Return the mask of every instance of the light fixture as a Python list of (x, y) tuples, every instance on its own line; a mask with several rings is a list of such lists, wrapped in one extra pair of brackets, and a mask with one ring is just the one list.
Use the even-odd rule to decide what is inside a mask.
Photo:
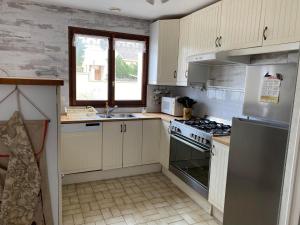
[[(146, 2), (150, 3), (148, 4), (154, 5), (155, 4), (155, 0), (146, 0)], [(169, 1), (170, 0), (159, 0), (162, 2), (160, 3), (165, 3)]]
[(121, 12), (121, 9), (117, 7), (113, 7), (109, 8), (110, 11), (118, 13), (119, 12)]

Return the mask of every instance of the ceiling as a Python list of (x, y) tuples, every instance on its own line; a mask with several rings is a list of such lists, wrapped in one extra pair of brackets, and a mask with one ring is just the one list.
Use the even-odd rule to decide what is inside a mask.
[[(169, 2), (162, 4), (160, 0), (156, 0), (155, 5), (151, 5), (144, 0), (35, 0), (36, 2), (53, 4), (55, 5), (87, 10), (120, 15), (131, 17), (144, 19), (153, 20), (160, 18), (169, 18), (184, 15), (217, 1), (218, 0), (170, 0)], [(122, 12), (113, 12), (109, 10), (114, 7), (120, 8)]]

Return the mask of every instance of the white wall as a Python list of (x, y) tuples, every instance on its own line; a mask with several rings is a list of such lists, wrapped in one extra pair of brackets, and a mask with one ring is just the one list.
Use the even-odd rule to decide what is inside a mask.
[[(47, 141), (45, 146), (48, 170), (48, 171), (52, 209), (54, 221), (54, 225), (58, 225), (58, 205), (59, 201), (58, 190), (59, 185), (58, 172), (58, 135), (57, 131), (58, 127), (57, 124), (58, 120), (57, 115), (57, 93), (56, 87), (52, 86), (20, 86), (20, 88), (24, 93), (27, 96), (51, 119), (48, 130), (47, 137)], [(0, 120), (5, 121), (9, 119), (17, 108), (16, 101), (16, 95), (11, 95), (5, 102), (0, 105)], [(34, 120), (39, 119), (44, 119), (28, 102), (21, 97), (21, 105), (22, 113), (25, 119), (30, 119)], [(10, 91), (14, 89), (14, 86), (8, 85), (0, 85), (0, 99), (4, 98)]]

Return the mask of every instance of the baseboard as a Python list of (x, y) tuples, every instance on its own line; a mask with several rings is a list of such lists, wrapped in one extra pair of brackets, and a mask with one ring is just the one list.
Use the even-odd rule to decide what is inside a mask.
[(157, 172), (161, 172), (162, 165), (158, 164), (151, 164), (149, 165), (137, 166), (133, 167), (123, 168), (104, 171), (96, 171), (80, 173), (72, 174), (65, 175), (62, 179), (62, 183), (63, 185), (68, 184), (80, 183), (87, 182), (117, 178), (122, 177), (131, 176), (150, 173)]
[(223, 223), (223, 213), (221, 211), (214, 207), (212, 207), (212, 216), (214, 216), (219, 222)]
[(175, 185), (185, 193), (202, 208), (208, 213), (211, 214), (212, 210), (212, 207), (210, 203), (197, 192), (195, 191), (180, 179), (172, 173), (167, 169), (163, 167), (162, 166), (162, 171), (164, 175), (168, 177)]

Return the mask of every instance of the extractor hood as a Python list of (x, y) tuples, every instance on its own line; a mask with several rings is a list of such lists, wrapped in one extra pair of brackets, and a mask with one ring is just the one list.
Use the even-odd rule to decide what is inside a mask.
[(229, 52), (224, 51), (222, 52), (216, 52), (201, 54), (199, 54), (191, 56), (188, 57), (187, 60), (189, 63), (194, 63), (206, 65), (217, 65), (236, 64), (250, 64), (250, 57), (249, 55), (237, 56), (231, 56), (230, 57)]

